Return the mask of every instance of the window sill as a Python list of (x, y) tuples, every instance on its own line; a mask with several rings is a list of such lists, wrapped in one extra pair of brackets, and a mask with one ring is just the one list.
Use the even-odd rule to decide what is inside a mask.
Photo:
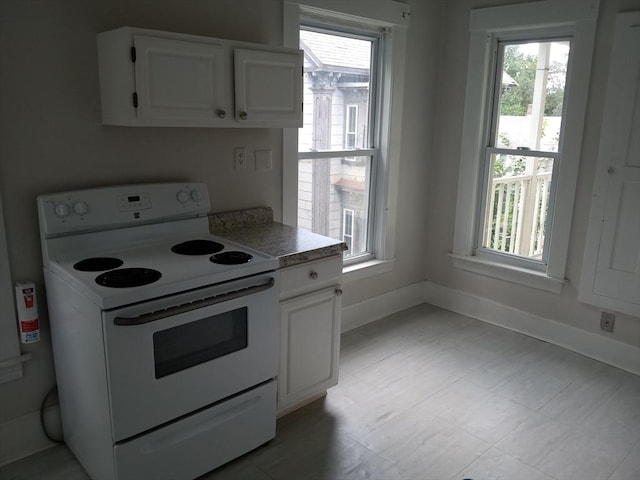
[(343, 269), (343, 281), (347, 283), (367, 278), (384, 273), (390, 272), (393, 268), (396, 259), (384, 260), (373, 259), (373, 260), (366, 261), (359, 263), (346, 266)]
[(464, 256), (451, 254), (450, 257), (454, 267), (482, 275), (537, 289), (553, 293), (560, 294), (562, 290), (565, 280), (554, 278), (549, 276), (542, 272), (514, 266), (493, 262), (473, 256)]

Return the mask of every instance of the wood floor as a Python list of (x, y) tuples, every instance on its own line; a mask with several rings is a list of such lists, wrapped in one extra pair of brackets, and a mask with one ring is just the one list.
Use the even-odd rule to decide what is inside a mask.
[[(201, 480), (352, 480), (361, 479), (390, 480), (586, 480), (638, 480), (640, 476), (640, 378), (561, 348), (424, 304), (342, 335), (341, 382), (329, 391), (327, 397), (278, 420), (276, 438), (268, 444), (201, 478)], [(88, 480), (86, 474), (63, 445), (1, 468), (0, 479)]]

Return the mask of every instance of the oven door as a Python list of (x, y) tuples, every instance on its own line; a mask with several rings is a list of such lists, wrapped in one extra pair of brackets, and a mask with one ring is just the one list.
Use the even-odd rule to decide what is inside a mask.
[(278, 345), (277, 310), (278, 272), (265, 273), (102, 313), (112, 425), (114, 442), (118, 442), (188, 414), (274, 378), (277, 373)]

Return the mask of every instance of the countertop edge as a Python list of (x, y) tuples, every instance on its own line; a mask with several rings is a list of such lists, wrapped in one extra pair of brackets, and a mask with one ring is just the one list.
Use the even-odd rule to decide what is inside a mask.
[(268, 206), (251, 209), (228, 212), (209, 214), (209, 224), (211, 233), (275, 257), (279, 259), (279, 268), (286, 268), (342, 254), (347, 248), (346, 243), (326, 236), (316, 234), (307, 230), (286, 225), (272, 220), (272, 211)]

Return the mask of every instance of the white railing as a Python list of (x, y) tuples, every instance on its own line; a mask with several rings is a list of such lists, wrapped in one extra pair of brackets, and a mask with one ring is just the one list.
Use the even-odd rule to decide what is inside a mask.
[(543, 253), (546, 216), (550, 190), (551, 172), (534, 175), (525, 175), (497, 178), (493, 179), (487, 217), (486, 228), (484, 234), (484, 246), (499, 251), (532, 258), (540, 258)]

